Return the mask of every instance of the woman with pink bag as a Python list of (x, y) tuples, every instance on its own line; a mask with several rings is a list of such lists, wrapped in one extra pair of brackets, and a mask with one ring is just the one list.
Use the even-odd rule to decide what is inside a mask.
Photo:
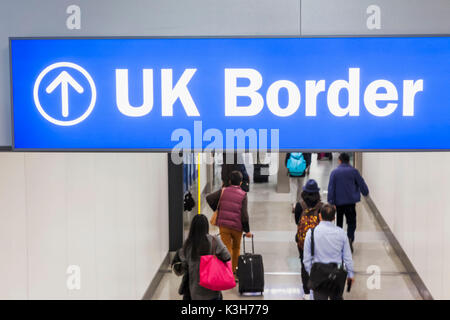
[(199, 214), (194, 217), (191, 223), (189, 234), (183, 246), (178, 252), (181, 262), (185, 267), (184, 273), (188, 274), (189, 291), (192, 300), (222, 300), (222, 294), (220, 290), (230, 289), (235, 286), (234, 278), (231, 268), (231, 255), (219, 237), (209, 235), (209, 222), (206, 216)]

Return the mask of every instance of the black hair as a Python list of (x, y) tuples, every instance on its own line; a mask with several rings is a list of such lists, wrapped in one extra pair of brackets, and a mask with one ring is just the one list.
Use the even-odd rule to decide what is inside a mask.
[(184, 251), (186, 252), (188, 247), (192, 248), (191, 249), (191, 258), (194, 260), (199, 259), (200, 255), (205, 254), (209, 251), (210, 247), (207, 235), (209, 232), (209, 222), (206, 216), (202, 214), (196, 214), (192, 220), (188, 236), (185, 242), (184, 247)]
[(301, 197), (304, 201), (306, 204), (308, 208), (313, 208), (320, 202), (321, 198), (320, 194), (319, 192), (315, 192), (311, 193), (306, 191), (302, 191), (301, 196)]
[(230, 181), (231, 185), (235, 185), (239, 186), (241, 183), (243, 179), (243, 177), (242, 172), (234, 170), (236, 171), (232, 171), (230, 175)]
[(320, 209), (320, 213), (322, 217), (322, 220), (327, 221), (332, 221), (336, 218), (335, 217), (336, 210), (334, 206), (330, 204), (326, 204)]
[(348, 153), (341, 153), (339, 156), (339, 160), (341, 160), (341, 162), (345, 163), (349, 163), (350, 161), (350, 157)]

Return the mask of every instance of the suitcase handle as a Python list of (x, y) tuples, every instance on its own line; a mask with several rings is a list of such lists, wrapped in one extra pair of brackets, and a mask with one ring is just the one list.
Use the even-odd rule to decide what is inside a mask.
[[(245, 244), (246, 240), (245, 239), (245, 234), (243, 234), (243, 248), (244, 254), (246, 253)], [(254, 237), (253, 233), (251, 238), (252, 242), (252, 254), (254, 254)]]

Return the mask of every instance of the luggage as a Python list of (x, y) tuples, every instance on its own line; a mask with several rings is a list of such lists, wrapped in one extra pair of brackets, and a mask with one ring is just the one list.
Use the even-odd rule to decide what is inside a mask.
[(269, 176), (264, 174), (261, 174), (261, 170), (265, 170), (263, 171), (264, 173), (268, 172), (268, 169), (269, 165), (267, 164), (254, 164), (254, 168), (253, 179), (255, 183), (259, 183), (268, 182), (269, 178)]
[(287, 162), (287, 168), (289, 172), (290, 176), (296, 177), (300, 177), (304, 175), (307, 165), (306, 166), (306, 161), (302, 153), (290, 153), (290, 156)]
[(246, 253), (245, 248), (245, 235), (243, 235), (243, 249), (244, 255), (239, 256), (237, 273), (239, 286), (239, 294), (248, 293), (256, 293), (260, 292), (262, 296), (264, 290), (264, 272), (263, 261), (262, 256), (258, 254), (254, 254), (254, 248), (253, 235), (252, 238), (252, 253)]
[[(311, 268), (310, 277), (308, 282), (308, 286), (311, 290), (320, 292), (326, 294), (330, 296), (342, 296), (345, 287), (345, 283), (347, 278), (347, 272), (344, 268), (344, 263), (343, 260), (340, 266), (335, 263), (320, 263), (314, 262)], [(314, 260), (315, 249), (314, 234), (315, 227), (311, 231), (311, 255)]]

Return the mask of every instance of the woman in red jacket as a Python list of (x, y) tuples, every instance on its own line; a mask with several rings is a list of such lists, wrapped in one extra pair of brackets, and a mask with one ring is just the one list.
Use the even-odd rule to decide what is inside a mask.
[(251, 237), (249, 222), (247, 203), (248, 202), (246, 192), (241, 189), (242, 177), (242, 173), (238, 171), (233, 171), (230, 175), (230, 184), (229, 186), (208, 195), (206, 199), (208, 203), (214, 211), (218, 209), (217, 224), (219, 227), (221, 239), (231, 254), (233, 271), (235, 273), (237, 268), (238, 260), (240, 253), (240, 248), (242, 235), (243, 231), (247, 237)]

